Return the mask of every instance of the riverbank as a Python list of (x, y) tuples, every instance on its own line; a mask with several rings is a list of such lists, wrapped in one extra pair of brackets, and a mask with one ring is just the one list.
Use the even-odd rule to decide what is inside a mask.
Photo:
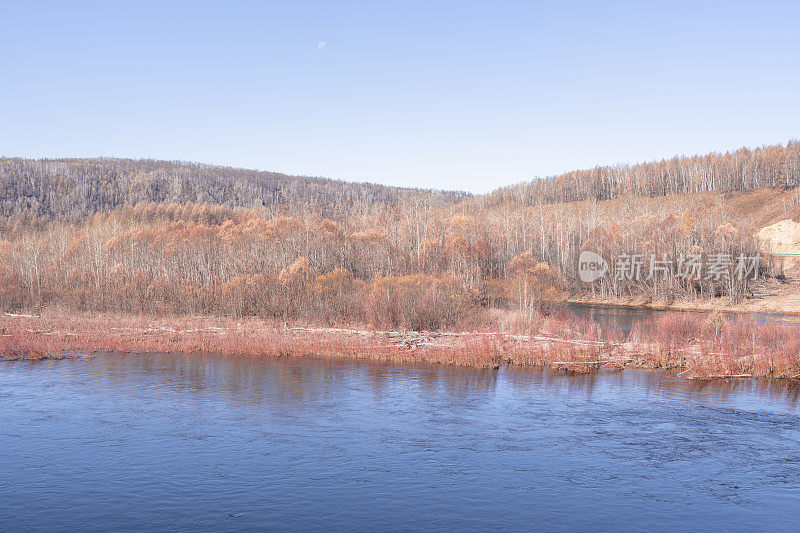
[(368, 329), (297, 326), (251, 318), (239, 320), (219, 317), (160, 317), (45, 313), (40, 316), (7, 314), (0, 316), (0, 359), (52, 359), (90, 357), (98, 353), (200, 353), (270, 357), (328, 357), (402, 363), (452, 365), (482, 368), (497, 368), (502, 365), (525, 367), (547, 367), (568, 373), (618, 370), (626, 366), (671, 369), (688, 379), (716, 379), (740, 377), (759, 377), (800, 379), (800, 337), (795, 326), (758, 324), (743, 320), (730, 321), (687, 313), (668, 313), (643, 328), (637, 327), (624, 341), (618, 332), (598, 328), (590, 322), (567, 314), (538, 318), (528, 332), (441, 332), (385, 331)]
[(541, 364), (539, 354), (553, 351), (557, 344), (570, 345), (573, 358), (583, 351), (591, 351), (594, 360), (598, 351), (595, 347), (605, 346), (598, 331), (590, 339), (573, 327), (569, 328), (570, 339), (547, 336), (544, 332), (556, 325), (555, 318), (548, 321), (551, 326), (537, 328), (537, 335), (485, 332), (388, 331), (369, 329), (302, 326), (292, 326), (279, 322), (253, 318), (235, 319), (220, 317), (160, 317), (46, 313), (39, 316), (6, 314), (0, 317), (0, 357), (7, 359), (53, 359), (75, 357), (89, 357), (96, 353), (210, 353), (222, 355), (249, 355), (266, 357), (305, 356), (347, 358), (397, 362), (444, 364), (483, 368), (496, 367), (504, 363), (529, 366)]
[(667, 311), (690, 311), (708, 313), (717, 311), (725, 313), (748, 314), (772, 314), (796, 316), (800, 322), (800, 281), (788, 278), (784, 280), (773, 280), (761, 281), (751, 296), (736, 304), (732, 304), (727, 297), (681, 300), (660, 301), (643, 297), (621, 298), (597, 298), (587, 294), (575, 294), (567, 300), (568, 303), (599, 306), (658, 310)]

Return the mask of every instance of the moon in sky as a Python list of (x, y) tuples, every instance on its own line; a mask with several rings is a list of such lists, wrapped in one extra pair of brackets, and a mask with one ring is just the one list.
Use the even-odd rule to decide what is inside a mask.
[(319, 50), (323, 50), (327, 45), (327, 42), (325, 41), (320, 41), (317, 46)]

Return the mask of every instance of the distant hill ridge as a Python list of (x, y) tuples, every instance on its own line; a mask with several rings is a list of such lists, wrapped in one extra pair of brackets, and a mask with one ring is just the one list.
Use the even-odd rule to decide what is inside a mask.
[(15, 158), (0, 158), (0, 212), (6, 216), (22, 212), (40, 216), (78, 217), (123, 206), (152, 202), (159, 203), (205, 203), (247, 208), (263, 206), (270, 208), (286, 207), (296, 209), (303, 207), (325, 215), (344, 210), (368, 211), (372, 204), (387, 205), (417, 198), (438, 202), (454, 202), (470, 196), (464, 192), (445, 192), (394, 187), (369, 183), (354, 183), (316, 177), (294, 176), (278, 173), (194, 163), (113, 158), (32, 160)]
[(724, 153), (715, 152), (704, 155), (684, 156), (633, 165), (598, 166), (593, 169), (575, 171), (502, 188), (490, 193), (491, 202), (498, 203), (512, 199), (527, 204), (557, 203), (593, 199), (600, 200), (617, 198), (624, 195), (645, 196), (656, 196), (713, 191), (730, 191), (749, 190), (765, 187), (793, 187), (800, 184), (800, 141), (793, 140), (784, 145), (771, 145), (752, 149), (744, 148)]
[(79, 218), (93, 213), (145, 203), (204, 203), (246, 208), (263, 207), (270, 209), (308, 209), (324, 216), (376, 213), (390, 206), (405, 208), (423, 203), (430, 208), (473, 198), (481, 205), (489, 206), (512, 202), (530, 205), (616, 198), (624, 195), (653, 196), (711, 191), (735, 191), (771, 187), (793, 187), (800, 184), (800, 142), (792, 141), (784, 145), (772, 145), (753, 149), (743, 148), (731, 152), (679, 157), (634, 165), (601, 166), (588, 170), (579, 170), (498, 189), (487, 195), (475, 196), (465, 192), (424, 190), (292, 175), (194, 163), (114, 158), (32, 160), (16, 158), (0, 158), (0, 215), (23, 214), (49, 218), (54, 217)]

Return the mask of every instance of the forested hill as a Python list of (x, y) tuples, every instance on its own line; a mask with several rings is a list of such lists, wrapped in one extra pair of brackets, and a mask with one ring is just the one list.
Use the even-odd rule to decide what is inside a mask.
[(145, 203), (212, 204), (247, 208), (263, 206), (272, 209), (308, 209), (323, 216), (357, 212), (363, 214), (370, 213), (373, 207), (418, 200), (436, 204), (455, 202), (467, 197), (468, 193), (416, 190), (366, 183), (352, 183), (321, 178), (294, 176), (277, 173), (181, 162), (108, 158), (31, 160), (15, 158), (0, 158), (0, 215), (24, 214), (48, 218), (58, 217), (76, 218), (126, 205), (130, 206)]
[[(588, 293), (577, 272), (580, 253), (589, 249), (610, 260), (635, 253), (651, 259), (642, 273), (668, 254), (672, 271), (678, 272), (681, 254), (713, 256), (752, 257), (761, 249), (755, 231), (800, 214), (800, 188), (781, 190), (797, 183), (797, 142), (786, 146), (587, 172), (520, 186), (523, 195), (540, 191), (545, 208), (529, 207), (513, 197), (514, 188), (480, 196), (359, 184), (195, 164), (117, 159), (43, 160), (0, 159), (0, 311), (41, 310), (47, 306), (90, 311), (190, 315), (260, 316), (302, 323), (370, 325), (380, 328), (473, 330), (498, 318), (486, 309), (515, 309), (528, 318), (536, 308), (555, 305), (569, 294)], [(591, 285), (591, 296), (608, 300), (646, 298), (666, 302), (725, 296), (738, 303), (751, 291), (750, 278), (733, 280), (731, 272), (726, 279), (711, 278), (607, 276)], [(612, 197), (629, 192), (640, 196), (600, 202), (557, 202), (582, 198)], [(761, 276), (784, 271), (765, 262)], [(728, 194), (710, 189), (732, 190), (762, 188), (742, 194)], [(689, 197), (668, 193), (699, 191)]]
[[(413, 210), (424, 204), (428, 208), (443, 207), (471, 197), (468, 193), (411, 189), (364, 183), (352, 183), (322, 178), (293, 176), (283, 174), (193, 163), (109, 158), (32, 160), (15, 158), (0, 158), (0, 216), (24, 215), (37, 217), (78, 219), (90, 214), (109, 211), (117, 207), (149, 203), (206, 204), (248, 208), (265, 207), (270, 212), (307, 210), (323, 217), (336, 218), (385, 212), (386, 207)], [(499, 189), (487, 195), (475, 197), (476, 205), (495, 206), (511, 201), (525, 205), (550, 204), (592, 199), (613, 199), (625, 195), (650, 197), (710, 191), (736, 191), (770, 187), (793, 187), (800, 184), (800, 140), (787, 144), (685, 157), (633, 165), (606, 166), (571, 172)]]
[(792, 187), (800, 184), (800, 141), (792, 141), (785, 145), (773, 145), (753, 149), (743, 148), (732, 152), (682, 157), (633, 165), (599, 166), (593, 169), (570, 172), (495, 190), (485, 201), (495, 205), (511, 199), (529, 205), (557, 203), (593, 199), (600, 200), (617, 198), (623, 195), (646, 196), (650, 197), (710, 191), (730, 191), (749, 190), (764, 187)]

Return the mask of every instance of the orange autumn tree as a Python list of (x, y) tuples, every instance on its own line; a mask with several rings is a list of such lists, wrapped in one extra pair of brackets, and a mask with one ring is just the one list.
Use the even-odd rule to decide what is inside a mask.
[(364, 281), (355, 279), (350, 271), (340, 268), (327, 273), (317, 276), (313, 283), (314, 305), (317, 316), (327, 324), (361, 322), (363, 318), (364, 286), (368, 285)]
[(306, 315), (310, 309), (307, 296), (309, 286), (317, 274), (306, 257), (299, 257), (292, 264), (281, 270), (278, 279), (281, 286), (284, 299), (284, 319), (287, 320), (294, 317), (301, 317)]
[(479, 297), (476, 291), (465, 291), (459, 281), (451, 276), (442, 278), (421, 274), (405, 276), (377, 278), (372, 282), (366, 305), (366, 318), (373, 326), (386, 329), (403, 328), (413, 330), (435, 330), (447, 328), (456, 329), (473, 326), (477, 319), (476, 314), (479, 309)]
[(563, 282), (560, 276), (547, 264), (536, 260), (530, 250), (514, 257), (508, 266), (509, 273), (512, 277), (510, 288), (512, 299), (516, 301), (520, 312), (529, 315), (535, 310), (551, 310), (559, 300), (559, 295), (563, 288)]

